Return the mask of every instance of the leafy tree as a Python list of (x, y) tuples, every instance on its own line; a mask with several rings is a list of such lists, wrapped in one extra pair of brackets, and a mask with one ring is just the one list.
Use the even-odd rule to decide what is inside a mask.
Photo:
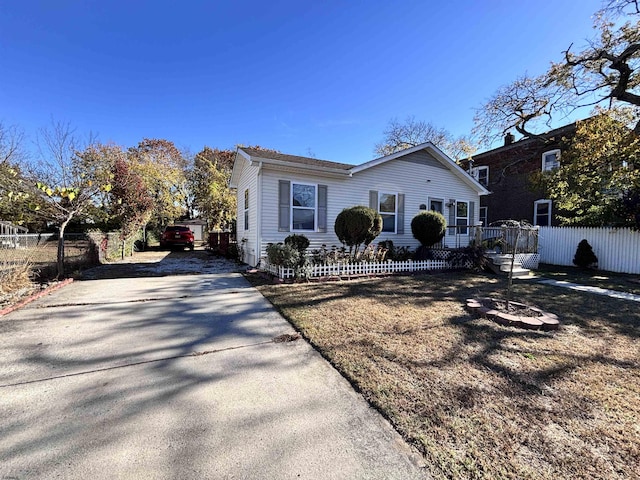
[(33, 209), (57, 227), (59, 233), (57, 259), (58, 278), (64, 276), (64, 235), (66, 227), (72, 219), (82, 219), (93, 208), (102, 202), (104, 195), (111, 190), (112, 186), (109, 180), (109, 165), (105, 165), (101, 158), (86, 154), (92, 147), (90, 146), (83, 152), (74, 131), (68, 123), (52, 121), (51, 126), (41, 129), (38, 136), (38, 143), (40, 156), (39, 161), (29, 172), (32, 183), (24, 182), (24, 193), (33, 199)]
[(193, 168), (188, 175), (189, 187), (193, 193), (195, 209), (202, 218), (206, 219), (210, 228), (221, 229), (229, 226), (236, 213), (236, 196), (234, 191), (228, 187), (235, 155), (235, 151), (213, 149), (206, 147), (194, 157)]
[(129, 148), (128, 152), (131, 169), (140, 176), (146, 187), (148, 194), (153, 198), (154, 206), (150, 221), (153, 226), (160, 227), (186, 215), (188, 211), (187, 203), (188, 188), (186, 178), (186, 172), (188, 168), (188, 161), (182, 153), (172, 142), (162, 139), (144, 139), (135, 147)]
[(384, 139), (379, 143), (375, 145), (374, 153), (381, 156), (386, 156), (405, 149), (413, 147), (426, 142), (431, 142), (453, 159), (457, 159), (470, 156), (476, 149), (469, 139), (462, 137), (455, 138), (445, 129), (437, 127), (430, 123), (416, 120), (414, 116), (408, 116), (402, 124), (396, 119), (390, 120), (384, 132)]
[[(596, 13), (594, 24), (595, 35), (582, 50), (575, 51), (571, 44), (564, 53), (562, 59), (552, 64), (548, 71), (538, 76), (525, 75), (497, 91), (476, 114), (474, 132), (487, 145), (513, 128), (524, 136), (534, 136), (549, 127), (553, 119), (561, 118), (578, 108), (597, 105), (610, 106), (617, 103), (636, 107), (640, 106), (640, 28), (638, 4), (637, 0), (612, 0), (605, 3), (603, 9)], [(640, 133), (640, 121), (636, 117), (635, 130)]]
[(381, 233), (383, 225), (382, 218), (379, 213), (375, 210), (365, 206), (355, 206), (343, 209), (336, 219), (334, 227), (335, 232), (340, 242), (349, 247), (349, 254), (352, 258), (357, 254), (361, 244), (368, 245)]
[(618, 109), (614, 112), (602, 113), (584, 121), (578, 122), (575, 136), (568, 140), (569, 148), (562, 153), (560, 166), (552, 171), (541, 173), (535, 182), (546, 191), (546, 196), (554, 201), (555, 212), (562, 225), (597, 226), (640, 226), (631, 201), (640, 191), (640, 137), (627, 127), (625, 123), (631, 118), (628, 111)]
[(15, 125), (6, 126), (0, 122), (0, 219), (10, 221), (15, 224), (32, 227), (38, 224), (38, 219), (33, 213), (36, 209), (33, 195), (28, 194), (26, 187), (27, 183), (20, 165), (27, 161), (27, 156), (23, 147), (24, 139), (24, 133)]

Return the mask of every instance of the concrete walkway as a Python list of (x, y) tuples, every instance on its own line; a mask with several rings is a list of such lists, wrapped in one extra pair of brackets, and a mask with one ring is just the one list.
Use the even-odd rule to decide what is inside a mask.
[(275, 344), (274, 337), (294, 333), (291, 327), (241, 275), (230, 273), (78, 281), (0, 319), (0, 479), (54, 478), (77, 479), (293, 479), (399, 479), (426, 478), (420, 459), (379, 414), (371, 409), (349, 384), (303, 340)]
[(584, 292), (607, 296), (614, 298), (640, 302), (640, 295), (636, 295), (628, 292), (617, 291), (598, 287), (581, 285), (569, 282), (550, 279), (544, 279), (546, 280), (541, 280), (537, 283), (560, 287), (574, 290)]

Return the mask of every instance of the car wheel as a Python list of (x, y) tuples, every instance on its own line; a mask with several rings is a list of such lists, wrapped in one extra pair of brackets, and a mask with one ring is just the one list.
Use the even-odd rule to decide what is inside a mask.
[(188, 246), (189, 250), (193, 251), (194, 249), (194, 244), (191, 244)]

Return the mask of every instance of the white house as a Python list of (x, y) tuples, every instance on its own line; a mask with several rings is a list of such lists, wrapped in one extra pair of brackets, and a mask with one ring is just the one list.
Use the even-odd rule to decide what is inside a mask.
[(392, 240), (395, 246), (419, 247), (419, 242), (413, 238), (410, 225), (413, 217), (422, 210), (429, 209), (442, 212), (450, 225), (458, 225), (457, 229), (449, 229), (444, 244), (452, 246), (470, 232), (465, 226), (478, 224), (479, 197), (490, 192), (468, 174), (434, 145), (429, 142), (358, 165), (353, 165), (283, 154), (248, 148), (238, 148), (229, 185), (237, 190), (237, 239), (244, 244), (245, 262), (255, 267), (265, 255), (265, 248), (270, 243), (282, 242), (291, 233), (304, 234), (311, 242), (310, 249), (317, 249), (323, 244), (341, 246), (334, 231), (335, 218), (344, 208), (359, 205), (366, 205), (378, 210), (383, 218), (384, 229), (376, 241)]

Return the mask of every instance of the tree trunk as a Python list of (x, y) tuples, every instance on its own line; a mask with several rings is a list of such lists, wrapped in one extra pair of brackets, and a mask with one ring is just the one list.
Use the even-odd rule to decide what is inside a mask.
[(515, 260), (515, 256), (517, 252), (520, 235), (521, 231), (521, 227), (518, 227), (514, 244), (512, 254), (508, 278), (508, 282), (506, 300), (506, 305), (507, 313), (509, 309), (512, 290), (513, 271)]
[(64, 261), (65, 257), (64, 236), (65, 231), (66, 227), (71, 219), (71, 215), (59, 225), (59, 235), (57, 247), (57, 278), (60, 279), (64, 277)]

